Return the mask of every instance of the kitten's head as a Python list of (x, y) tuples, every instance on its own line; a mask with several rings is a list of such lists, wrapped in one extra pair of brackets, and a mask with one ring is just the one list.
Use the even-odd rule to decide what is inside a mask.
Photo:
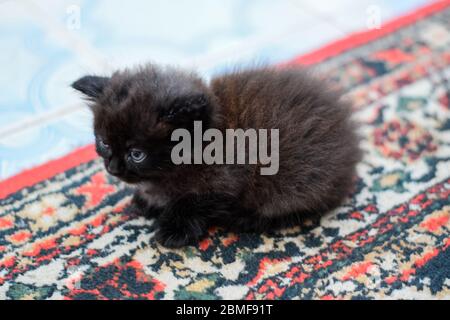
[(94, 115), (94, 128), (97, 152), (104, 159), (105, 167), (109, 173), (129, 183), (134, 183), (153, 180), (170, 171), (173, 165), (170, 157), (172, 148), (175, 143), (170, 140), (173, 129), (181, 128), (192, 129), (194, 121), (202, 121), (203, 128), (207, 128), (214, 123), (217, 111), (214, 96), (198, 76), (169, 68), (161, 68), (151, 65), (142, 68), (117, 72), (110, 77), (86, 76), (81, 78), (72, 84), (73, 88), (83, 93), (87, 98)]

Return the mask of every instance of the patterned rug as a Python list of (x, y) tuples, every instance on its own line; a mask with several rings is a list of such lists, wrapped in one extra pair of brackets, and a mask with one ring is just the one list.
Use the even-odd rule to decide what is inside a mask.
[(281, 231), (273, 236), (226, 233), (219, 229), (210, 230), (210, 236), (195, 247), (169, 250), (155, 243), (153, 222), (124, 213), (132, 193), (125, 185), (106, 175), (91, 146), (0, 183), (0, 298), (5, 299), (372, 299), (424, 298), (450, 299), (450, 83), (450, 1), (440, 1), (387, 24), (380, 29), (356, 34), (313, 53), (296, 59), (290, 63), (313, 64), (346, 91), (347, 97), (354, 101), (356, 118), (362, 123), (364, 159), (358, 168), (358, 179), (354, 192), (345, 204), (319, 221), (311, 221), (300, 227)]

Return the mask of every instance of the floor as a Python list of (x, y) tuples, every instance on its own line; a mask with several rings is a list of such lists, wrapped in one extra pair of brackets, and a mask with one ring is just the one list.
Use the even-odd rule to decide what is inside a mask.
[(90, 114), (78, 96), (68, 85), (86, 73), (108, 74), (116, 68), (135, 65), (147, 61), (173, 64), (197, 70), (207, 77), (220, 72), (235, 64), (243, 65), (255, 62), (276, 63), (312, 50), (355, 31), (376, 27), (380, 23), (412, 10), (428, 2), (424, 0), (362, 0), (358, 1), (342, 0), (315, 1), (311, 0), (246, 0), (212, 1), (208, 0), (137, 1), (101, 0), (0, 0), (0, 89), (0, 180), (59, 156), (93, 141)]

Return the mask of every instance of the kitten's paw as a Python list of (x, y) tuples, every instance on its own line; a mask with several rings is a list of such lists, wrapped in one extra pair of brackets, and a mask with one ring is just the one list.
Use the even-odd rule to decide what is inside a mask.
[(142, 197), (139, 193), (135, 193), (132, 199), (130, 204), (127, 209), (127, 213), (148, 218), (155, 218), (159, 216), (162, 211), (162, 209), (161, 208), (157, 208), (148, 204)]
[(155, 236), (158, 243), (165, 247), (170, 248), (178, 248), (191, 245), (195, 245), (198, 241), (198, 240), (185, 233), (174, 232), (165, 229), (157, 231)]
[(156, 233), (155, 237), (157, 242), (166, 247), (171, 248), (179, 248), (185, 246), (191, 245), (195, 245), (205, 236), (206, 232), (202, 226), (199, 222), (195, 220), (189, 221), (174, 221), (167, 223), (160, 224), (159, 229)]

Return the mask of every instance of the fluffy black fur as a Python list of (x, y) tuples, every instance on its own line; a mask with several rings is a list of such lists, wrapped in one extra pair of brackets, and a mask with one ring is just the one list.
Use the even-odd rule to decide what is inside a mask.
[[(301, 68), (262, 68), (237, 71), (214, 78), (208, 85), (198, 75), (171, 68), (148, 65), (137, 69), (116, 72), (110, 77), (86, 76), (75, 82), (72, 87), (87, 95), (93, 112), (97, 151), (103, 158), (108, 172), (135, 186), (136, 192), (132, 202), (133, 210), (144, 216), (157, 219), (158, 227), (156, 238), (163, 245), (173, 247), (194, 244), (206, 234), (208, 227), (218, 225), (234, 231), (257, 232), (269, 232), (279, 228), (298, 224), (305, 216), (320, 215), (338, 206), (349, 192), (355, 172), (355, 166), (361, 157), (354, 124), (350, 119), (351, 107), (341, 99), (339, 94)], [(280, 161), (278, 174), (271, 176), (260, 176), (260, 165), (174, 165), (169, 157), (175, 143), (170, 140), (172, 130), (183, 127), (191, 131), (194, 120), (202, 121), (203, 129), (216, 128), (223, 132), (228, 128), (279, 129)]]

